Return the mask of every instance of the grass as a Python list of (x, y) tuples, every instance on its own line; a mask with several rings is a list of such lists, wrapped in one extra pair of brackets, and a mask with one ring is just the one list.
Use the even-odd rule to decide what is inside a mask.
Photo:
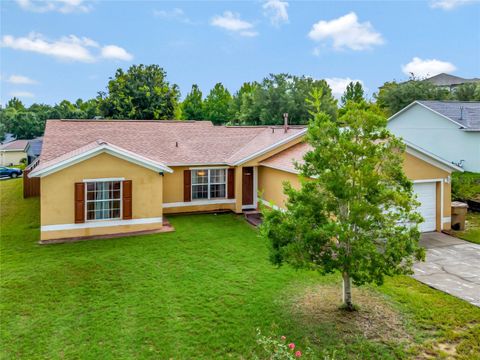
[(449, 233), (454, 236), (475, 243), (480, 244), (480, 213), (476, 212), (467, 212), (465, 231), (459, 231), (451, 230)]
[(312, 272), (294, 270), (288, 267), (275, 268), (269, 264), (267, 246), (254, 230), (239, 217), (231, 214), (169, 217), (177, 232), (126, 238), (42, 246), (37, 244), (39, 236), (39, 199), (22, 200), (20, 179), (0, 182), (1, 268), (1, 340), (0, 355), (2, 359), (53, 359), (72, 358), (131, 359), (135, 358), (214, 359), (250, 359), (256, 350), (255, 331), (258, 326), (263, 332), (286, 336), (303, 348), (307, 346), (318, 352), (335, 350), (337, 359), (349, 358), (356, 359), (439, 358), (451, 355), (465, 359), (478, 359), (480, 352), (480, 309), (463, 301), (427, 287), (408, 277), (389, 278), (383, 286), (356, 289), (354, 300), (361, 306), (358, 313), (350, 314), (337, 310), (340, 293), (340, 278), (335, 275), (324, 277)]

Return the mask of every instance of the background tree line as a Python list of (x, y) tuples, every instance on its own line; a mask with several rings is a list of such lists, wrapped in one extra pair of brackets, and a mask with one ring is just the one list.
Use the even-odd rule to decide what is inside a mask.
[[(16, 98), (9, 100), (5, 107), (0, 107), (0, 141), (6, 132), (11, 133), (18, 139), (32, 138), (43, 134), (46, 119), (74, 118), (79, 119), (108, 118), (116, 119), (189, 120), (211, 120), (214, 124), (247, 125), (272, 125), (283, 123), (283, 113), (288, 113), (290, 124), (306, 124), (309, 117), (310, 106), (306, 99), (313, 93), (321, 94), (321, 110), (334, 118), (337, 116), (338, 102), (334, 97), (330, 88), (325, 80), (317, 80), (304, 76), (295, 76), (288, 74), (271, 74), (259, 82), (246, 82), (233, 95), (222, 83), (218, 83), (204, 96), (199, 86), (194, 83), (182, 102), (179, 87), (168, 82), (166, 71), (158, 65), (133, 65), (126, 71), (119, 69), (109, 81), (105, 90), (98, 92), (97, 97), (86, 101), (79, 99), (73, 103), (65, 99), (56, 105), (39, 104), (35, 103), (28, 107)], [(415, 100), (480, 100), (480, 84), (465, 84), (450, 91), (421, 80), (413, 78), (404, 83), (386, 82), (374, 96), (373, 100), (386, 115), (391, 115)], [(364, 101), (364, 93), (361, 83), (350, 83), (342, 97), (340, 109), (348, 100), (357, 102)]]

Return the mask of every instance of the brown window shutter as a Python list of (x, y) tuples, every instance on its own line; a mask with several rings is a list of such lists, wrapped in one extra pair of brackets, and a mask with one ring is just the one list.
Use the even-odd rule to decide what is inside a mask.
[(78, 182), (80, 183), (75, 183), (75, 199), (74, 203), (75, 213), (75, 223), (84, 223), (85, 221), (85, 184), (82, 182)]
[(228, 199), (234, 199), (235, 197), (235, 170), (234, 168), (230, 168), (229, 170), (228, 168), (228, 183), (227, 188), (228, 186)]
[(123, 219), (125, 220), (132, 219), (132, 181), (130, 180), (125, 180), (121, 183), (123, 183), (122, 195), (123, 211)]
[(184, 170), (184, 202), (190, 202), (191, 200), (191, 170)]

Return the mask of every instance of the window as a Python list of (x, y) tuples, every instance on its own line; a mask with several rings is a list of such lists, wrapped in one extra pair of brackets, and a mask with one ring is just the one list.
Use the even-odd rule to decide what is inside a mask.
[(226, 198), (227, 191), (226, 190), (226, 169), (201, 169), (197, 170), (192, 170), (192, 200), (203, 199), (209, 199)]
[(114, 219), (121, 219), (121, 181), (98, 181), (96, 182), (86, 182), (86, 220), (88, 221)]

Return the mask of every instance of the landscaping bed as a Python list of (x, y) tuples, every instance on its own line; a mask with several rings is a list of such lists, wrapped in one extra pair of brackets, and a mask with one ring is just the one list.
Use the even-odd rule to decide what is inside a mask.
[(389, 278), (381, 287), (371, 286), (355, 289), (354, 298), (360, 306), (360, 312), (348, 313), (338, 310), (341, 292), (339, 275), (322, 277), (314, 272), (296, 271), (288, 267), (276, 268), (269, 263), (267, 246), (254, 228), (248, 225), (243, 217), (231, 214), (178, 216), (168, 217), (176, 231), (169, 233), (55, 245), (39, 245), (39, 198), (22, 199), (21, 179), (0, 183), (1, 269), (1, 342), (0, 357), (7, 359), (83, 358), (122, 359), (146, 358), (159, 359), (251, 359), (257, 354), (256, 329), (275, 336), (285, 335), (300, 348), (309, 347), (319, 355), (324, 351), (340, 359), (380, 359), (454, 357), (466, 359), (480, 358), (480, 308), (426, 286), (409, 277)]

